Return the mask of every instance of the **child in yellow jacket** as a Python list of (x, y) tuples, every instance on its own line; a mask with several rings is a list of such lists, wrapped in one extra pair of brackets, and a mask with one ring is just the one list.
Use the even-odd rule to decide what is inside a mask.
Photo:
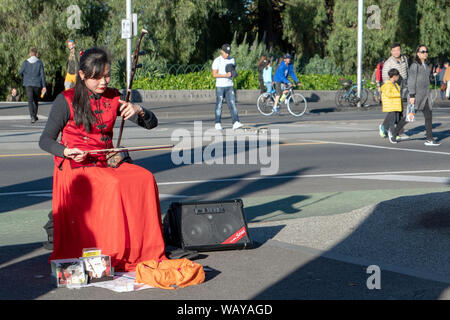
[(401, 91), (400, 87), (397, 83), (399, 79), (399, 71), (396, 69), (392, 69), (388, 71), (389, 81), (386, 81), (381, 88), (382, 111), (387, 113), (387, 114), (383, 123), (380, 127), (380, 136), (385, 137), (385, 132), (387, 131), (390, 143), (397, 143), (397, 137), (399, 132), (403, 127), (406, 123), (405, 119), (402, 116), (402, 108)]

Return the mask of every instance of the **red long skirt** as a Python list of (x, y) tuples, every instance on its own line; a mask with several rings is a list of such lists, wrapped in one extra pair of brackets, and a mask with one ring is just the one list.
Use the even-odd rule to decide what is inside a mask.
[(118, 168), (84, 167), (71, 169), (69, 161), (65, 161), (61, 170), (55, 167), (53, 182), (53, 209), (54, 239), (53, 252), (49, 260), (81, 257), (82, 249), (95, 247), (101, 249), (103, 254), (111, 256), (111, 262), (116, 271), (133, 271), (139, 261), (165, 259), (160, 206), (158, 188), (152, 173), (141, 167), (128, 163), (124, 163)]

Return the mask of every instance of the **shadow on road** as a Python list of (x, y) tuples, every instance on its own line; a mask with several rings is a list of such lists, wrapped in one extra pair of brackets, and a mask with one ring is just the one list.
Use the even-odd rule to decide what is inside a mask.
[[(337, 223), (335, 236), (337, 243), (314, 259), (296, 270), (280, 281), (253, 297), (255, 299), (438, 299), (444, 291), (449, 288), (450, 278), (448, 271), (450, 264), (450, 252), (448, 248), (450, 244), (450, 192), (444, 192), (402, 197), (382, 202), (375, 206), (366, 207), (362, 220), (347, 236), (344, 231), (352, 227)], [(369, 276), (365, 269), (370, 265), (378, 265), (381, 270), (381, 290), (369, 290), (365, 284)], [(346, 222), (345, 215), (358, 215), (357, 210), (339, 216)], [(299, 219), (298, 232), (302, 232), (302, 219)], [(327, 220), (318, 221), (326, 228)], [(339, 228), (343, 228), (339, 239)], [(283, 228), (274, 234), (274, 238), (280, 232)], [(304, 221), (305, 229), (309, 225)], [(316, 234), (320, 238), (320, 231)]]

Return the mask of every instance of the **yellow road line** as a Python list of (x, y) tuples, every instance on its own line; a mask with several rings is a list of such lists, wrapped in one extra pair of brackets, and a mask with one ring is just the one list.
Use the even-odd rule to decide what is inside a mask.
[[(40, 156), (53, 156), (47, 153), (35, 153), (33, 154), (6, 154), (0, 155), (0, 158), (13, 157), (21, 157)], [(299, 142), (295, 143), (280, 143), (280, 146), (287, 146), (306, 145), (311, 145), (328, 144), (328, 142)]]
[(37, 153), (35, 154), (8, 154), (0, 155), (0, 159), (2, 157), (19, 157), (36, 156), (52, 156), (48, 153)]

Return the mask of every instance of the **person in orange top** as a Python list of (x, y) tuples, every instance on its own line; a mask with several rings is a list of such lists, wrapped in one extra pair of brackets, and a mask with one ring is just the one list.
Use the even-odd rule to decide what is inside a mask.
[(450, 99), (450, 69), (449, 64), (450, 63), (446, 62), (446, 69), (443, 78), (442, 82), (447, 84), (447, 85), (445, 93), (445, 97), (448, 99)]
[(397, 143), (397, 136), (399, 132), (403, 127), (406, 123), (405, 117), (402, 117), (402, 110), (401, 91), (399, 86), (397, 82), (400, 76), (398, 69), (392, 69), (388, 71), (389, 81), (385, 82), (381, 87), (382, 107), (383, 112), (386, 112), (387, 114), (383, 123), (384, 128), (388, 133), (389, 141), (394, 144)]
[[(104, 49), (92, 48), (85, 51), (81, 57), (75, 87), (65, 91), (58, 95), (53, 104), (44, 130), (40, 138), (39, 144), (42, 149), (54, 155), (55, 164), (53, 179), (53, 209), (54, 238), (53, 251), (49, 260), (81, 257), (83, 248), (95, 247), (101, 249), (102, 253), (111, 257), (111, 265), (117, 271), (133, 271), (139, 262), (154, 259), (166, 259), (165, 253), (158, 188), (152, 172), (126, 161), (116, 168), (107, 167), (105, 154), (88, 154), (89, 150), (113, 148), (112, 138), (115, 121), (118, 116), (124, 117), (147, 129), (151, 129), (157, 126), (157, 118), (151, 111), (134, 104), (121, 101), (119, 90), (109, 88), (111, 63), (107, 53)], [(57, 138), (61, 133), (61, 138), (59, 143)]]

